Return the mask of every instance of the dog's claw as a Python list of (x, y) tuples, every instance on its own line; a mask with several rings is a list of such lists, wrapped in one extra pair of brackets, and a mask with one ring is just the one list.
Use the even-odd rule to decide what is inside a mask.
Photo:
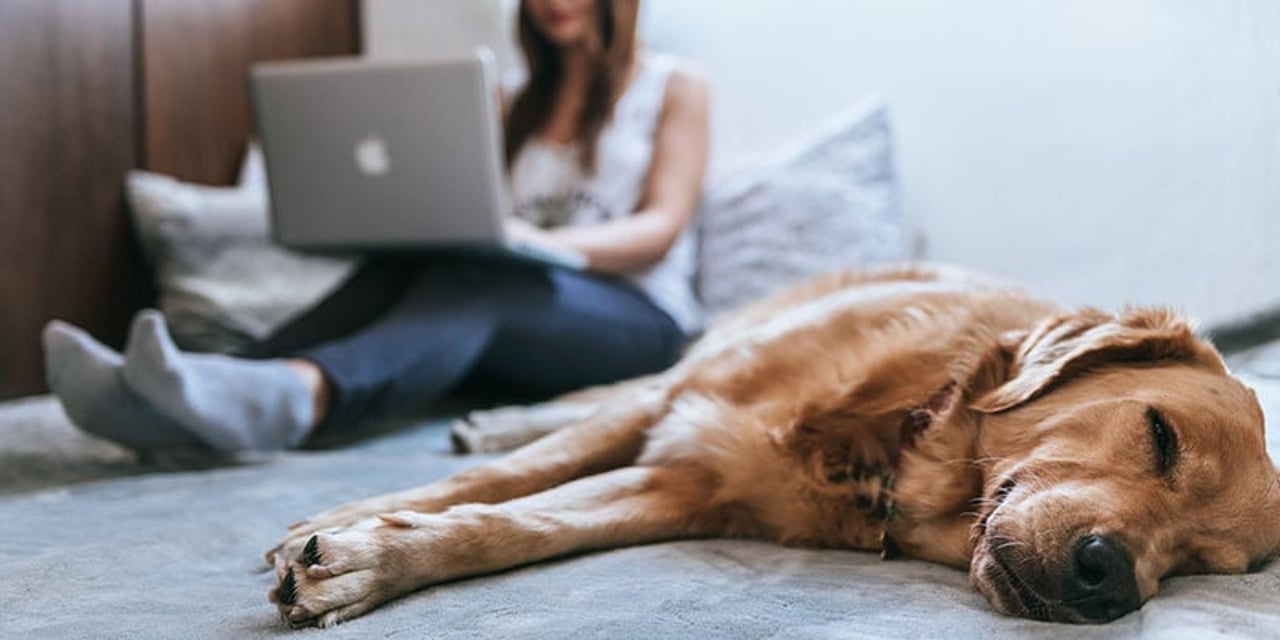
[(276, 597), (278, 602), (285, 605), (291, 605), (295, 604), (296, 596), (296, 584), (293, 572), (291, 570), (281, 582), (278, 588)]
[(304, 547), (302, 559), (304, 566), (308, 566), (322, 564), (322, 557), (318, 547), (318, 536), (312, 535)]

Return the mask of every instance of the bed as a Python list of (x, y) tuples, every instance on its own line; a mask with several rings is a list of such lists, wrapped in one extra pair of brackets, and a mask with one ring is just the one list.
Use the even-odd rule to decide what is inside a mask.
[[(330, 630), (291, 631), (265, 599), (274, 581), (261, 558), (287, 524), (340, 502), (439, 478), (483, 461), (487, 456), (452, 454), (446, 416), (390, 423), (357, 442), (336, 442), (261, 459), (217, 464), (162, 460), (140, 461), (128, 452), (80, 434), (68, 424), (52, 398), (36, 397), (0, 405), (0, 592), (0, 637), (191, 638), (207, 637), (258, 638), (321, 634), (330, 638), (412, 637), (417, 638), (923, 638), (1274, 637), (1280, 626), (1280, 562), (1250, 575), (1182, 577), (1166, 580), (1159, 595), (1136, 612), (1102, 627), (1078, 627), (1009, 618), (995, 613), (959, 571), (912, 560), (883, 561), (871, 553), (787, 549), (746, 541), (686, 541), (636, 547), (570, 558), (426, 589)], [(1280, 377), (1280, 346), (1241, 365), (1264, 399), (1271, 425), (1280, 419)], [(1273, 458), (1280, 454), (1280, 431), (1271, 429), (1269, 444)]]

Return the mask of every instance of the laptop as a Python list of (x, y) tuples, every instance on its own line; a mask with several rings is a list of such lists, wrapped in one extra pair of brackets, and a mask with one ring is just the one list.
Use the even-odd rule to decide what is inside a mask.
[(282, 246), (305, 251), (423, 251), (475, 253), (582, 269), (587, 261), (581, 254), (518, 243), (506, 237), (503, 221), (511, 212), (503, 162), (493, 55), (483, 48), (470, 55), (436, 60), (378, 60), (347, 58), (254, 64), (250, 72), (251, 92), (267, 169), (273, 236)]

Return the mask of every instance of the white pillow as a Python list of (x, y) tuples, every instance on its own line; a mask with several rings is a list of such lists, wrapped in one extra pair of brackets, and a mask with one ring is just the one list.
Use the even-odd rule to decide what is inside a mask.
[(830, 270), (910, 259), (913, 239), (900, 213), (887, 104), (873, 96), (839, 115), (757, 167), (740, 172), (709, 186), (700, 210), (700, 248), (698, 290), (703, 305), (712, 317), (785, 286)]
[(353, 260), (303, 255), (277, 246), (269, 239), (267, 191), (259, 149), (251, 147), (245, 158), (238, 187), (212, 187), (183, 182), (161, 174), (142, 171), (129, 172), (125, 191), (143, 249), (155, 270), (160, 295), (159, 306), (165, 313), (173, 336), (182, 348), (206, 351), (237, 351), (264, 337), (295, 314), (302, 311), (335, 288), (350, 271)]

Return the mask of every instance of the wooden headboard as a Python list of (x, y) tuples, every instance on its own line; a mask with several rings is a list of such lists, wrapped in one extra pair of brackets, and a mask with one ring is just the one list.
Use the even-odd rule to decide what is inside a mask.
[(256, 60), (358, 53), (360, 49), (359, 0), (144, 0), (97, 2), (78, 0), (0, 0), (0, 141), (0, 266), (0, 399), (44, 391), (40, 327), (55, 316), (77, 324), (119, 347), (133, 312), (155, 300), (152, 277), (136, 246), (123, 199), (123, 177), (130, 168), (142, 168), (208, 184), (230, 184), (252, 126), (245, 74), (249, 64)]

